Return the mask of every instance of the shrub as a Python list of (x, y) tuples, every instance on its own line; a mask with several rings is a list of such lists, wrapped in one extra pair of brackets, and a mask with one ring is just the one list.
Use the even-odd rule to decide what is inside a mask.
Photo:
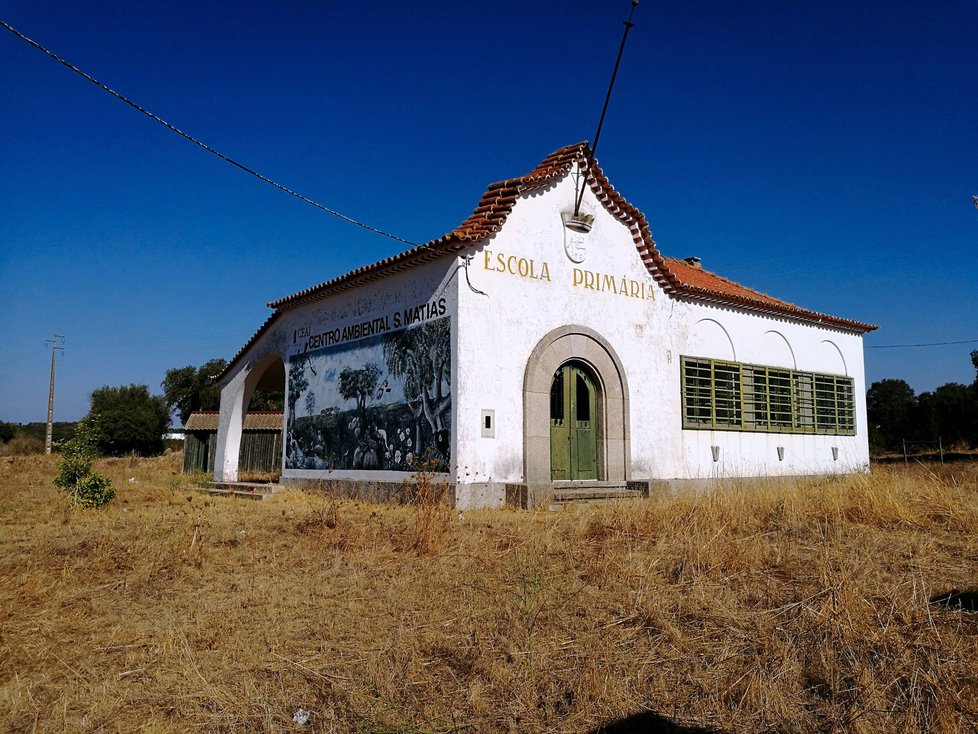
[(423, 457), (418, 457), (414, 463), (414, 472), (410, 480), (406, 481), (404, 499), (415, 507), (415, 535), (413, 546), (419, 554), (426, 554), (435, 550), (449, 529), (451, 518), (451, 510), (446, 493), (446, 483), (434, 481), (434, 476), (442, 462), (440, 458), (427, 454)]
[(96, 472), (92, 472), (82, 478), (76, 483), (73, 493), (73, 499), (75, 503), (83, 507), (102, 507), (115, 497), (115, 492), (110, 479)]
[(38, 439), (32, 436), (18, 435), (6, 443), (0, 444), (0, 455), (9, 456), (21, 456), (44, 453), (45, 449), (45, 444), (43, 439)]
[(99, 431), (97, 421), (91, 418), (87, 418), (77, 424), (73, 438), (63, 443), (58, 474), (53, 481), (56, 486), (67, 492), (73, 503), (85, 507), (102, 507), (114, 498), (115, 492), (108, 478), (92, 470), (92, 465), (99, 455), (98, 444)]

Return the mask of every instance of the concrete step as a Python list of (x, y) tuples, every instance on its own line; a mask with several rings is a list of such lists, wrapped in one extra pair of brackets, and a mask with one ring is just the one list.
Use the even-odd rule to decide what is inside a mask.
[(644, 493), (638, 490), (630, 490), (620, 484), (595, 484), (593, 485), (576, 485), (572, 487), (556, 487), (552, 500), (548, 507), (551, 510), (559, 510), (575, 504), (599, 505), (622, 500), (640, 499), (645, 497)]
[(211, 481), (205, 486), (195, 488), (199, 491), (215, 496), (225, 496), (243, 499), (260, 500), (267, 499), (277, 492), (282, 490), (281, 485), (255, 482), (221, 482)]

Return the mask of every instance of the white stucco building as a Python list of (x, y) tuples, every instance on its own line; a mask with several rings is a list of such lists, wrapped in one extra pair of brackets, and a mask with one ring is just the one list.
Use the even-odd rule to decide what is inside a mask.
[[(702, 268), (696, 259), (680, 260), (661, 256), (643, 215), (614, 190), (584, 143), (556, 150), (527, 175), (490, 185), (471, 217), (443, 237), (269, 304), (275, 311), (234, 358), (224, 374), (215, 473), (217, 480), (236, 479), (242, 422), (250, 394), (259, 385), (286, 383), (282, 479), (324, 481), (336, 487), (380, 497), (402, 486), (422, 457), (442, 473), (458, 506), (534, 505), (558, 491), (647, 491), (665, 482), (675, 485), (736, 477), (808, 475), (868, 471), (862, 334), (876, 327), (803, 309), (734, 283)], [(584, 188), (576, 218), (574, 204)]]

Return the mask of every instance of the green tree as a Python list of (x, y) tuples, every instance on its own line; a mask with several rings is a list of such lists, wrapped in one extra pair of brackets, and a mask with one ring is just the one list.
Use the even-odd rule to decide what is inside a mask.
[[(164, 399), (170, 412), (176, 411), (181, 423), (185, 424), (191, 413), (195, 411), (215, 411), (220, 409), (221, 386), (217, 379), (227, 366), (226, 359), (212, 359), (200, 367), (188, 366), (168, 370), (161, 385)], [(278, 390), (257, 389), (252, 393), (247, 410), (282, 410), (284, 403), (284, 391)]]
[(284, 391), (280, 390), (275, 390), (255, 389), (252, 394), (248, 406), (248, 411), (275, 411), (282, 412), (284, 404)]
[(12, 439), (13, 439), (17, 432), (15, 424), (0, 421), (0, 442), (7, 443)]
[(923, 423), (929, 429), (927, 439), (932, 440), (939, 436), (946, 447), (959, 444), (973, 445), (978, 442), (978, 401), (973, 387), (955, 383), (948, 383), (939, 387), (932, 393), (924, 393), (919, 396), (918, 400), (925, 414)]
[[(978, 406), (978, 350), (970, 352), (970, 356), (972, 363), (976, 370), (976, 377), (971, 387), (976, 406)], [(973, 438), (975, 444), (978, 445), (978, 428), (976, 428), (976, 434)], [(976, 421), (978, 421), (978, 417), (976, 417)]]
[(895, 451), (901, 448), (903, 440), (910, 437), (914, 432), (914, 420), (917, 407), (917, 401), (913, 389), (904, 380), (894, 379), (885, 379), (872, 384), (866, 394), (870, 445), (875, 450), (884, 450)]
[(169, 423), (170, 414), (163, 397), (151, 395), (147, 386), (133, 384), (128, 386), (112, 387), (105, 386), (92, 392), (89, 417), (97, 418), (96, 431), (98, 448), (104, 455), (119, 456), (135, 452), (140, 455), (147, 456), (161, 453), (163, 449), (163, 435)]
[(216, 378), (228, 366), (225, 359), (213, 359), (198, 367), (188, 365), (184, 367), (171, 369), (167, 371), (161, 384), (163, 395), (168, 411), (176, 411), (182, 424), (185, 424), (191, 413), (198, 410), (219, 410), (221, 387)]

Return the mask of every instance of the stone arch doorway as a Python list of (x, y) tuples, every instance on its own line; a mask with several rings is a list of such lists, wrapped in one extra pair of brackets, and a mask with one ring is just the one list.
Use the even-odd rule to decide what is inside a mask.
[[(540, 340), (528, 359), (524, 382), (524, 477), (528, 485), (551, 484), (555, 481), (594, 481), (624, 484), (629, 463), (629, 406), (627, 382), (621, 361), (609, 343), (593, 329), (578, 325), (568, 325), (554, 330)], [(588, 457), (574, 469), (568, 468), (566, 479), (554, 474), (555, 451), (562, 457), (571, 449), (565, 446), (554, 446), (554, 428), (559, 442), (574, 443), (576, 439), (567, 437), (575, 430), (591, 432), (577, 434), (578, 460), (582, 447), (586, 453), (593, 444), (593, 470), (588, 467)], [(565, 419), (589, 426), (554, 426), (551, 408), (552, 394), (562, 405)], [(581, 420), (577, 420), (577, 409), (582, 408)], [(571, 466), (569, 453), (566, 466)]]

